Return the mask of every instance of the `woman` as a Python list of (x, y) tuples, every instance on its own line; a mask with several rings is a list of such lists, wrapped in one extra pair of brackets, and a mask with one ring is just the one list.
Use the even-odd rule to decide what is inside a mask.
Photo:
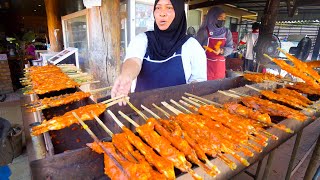
[(178, 0), (173, 1), (167, 0), (156, 0), (154, 7), (154, 16), (155, 20), (154, 27), (154, 31), (149, 31), (138, 35), (131, 41), (127, 51), (125, 61), (122, 66), (122, 70), (119, 77), (115, 81), (111, 94), (112, 97), (128, 94), (133, 80), (137, 78), (137, 81), (135, 91), (137, 92), (159, 88), (206, 80), (206, 59), (205, 54), (200, 44), (193, 38), (186, 35), (186, 18), (184, 8), (184, 0)]
[(228, 29), (224, 27), (226, 16), (225, 12), (221, 8), (217, 7), (212, 7), (209, 11), (197, 34), (196, 38), (202, 46), (206, 48), (207, 62), (207, 80), (214, 80), (218, 79), (225, 78), (225, 73), (226, 69), (225, 64), (225, 57), (229, 55), (233, 52), (233, 45), (232, 34)]

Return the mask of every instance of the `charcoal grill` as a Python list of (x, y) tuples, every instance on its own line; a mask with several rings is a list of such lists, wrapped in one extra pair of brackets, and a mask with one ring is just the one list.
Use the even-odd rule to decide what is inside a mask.
[[(27, 146), (32, 174), (34, 179), (109, 179), (104, 175), (103, 156), (92, 152), (85, 144), (93, 141), (90, 137), (79, 125), (73, 125), (67, 128), (57, 131), (53, 131), (44, 134), (46, 141), (46, 147), (34, 147), (31, 142), (28, 124), (35, 122), (30, 113), (24, 112), (24, 122), (27, 139)], [(130, 94), (130, 102), (139, 108), (141, 104), (147, 107), (151, 108), (153, 103), (160, 105), (162, 101), (169, 102), (170, 99), (177, 100), (181, 99), (185, 92), (191, 93), (219, 103), (223, 103), (229, 101), (237, 101), (229, 97), (215, 92), (219, 90), (223, 90), (232, 89), (240, 93), (252, 95), (259, 93), (243, 86), (246, 84), (252, 84), (242, 77), (236, 77), (234, 78), (228, 78), (220, 80), (203, 82), (158, 89)], [(251, 164), (261, 159), (275, 148), (294, 135), (282, 132), (271, 127), (268, 131), (278, 136), (280, 140), (276, 141), (270, 140), (268, 146), (264, 148), (263, 153), (256, 153), (255, 156), (248, 159)], [(55, 115), (60, 115), (66, 112), (88, 104), (94, 103), (90, 98), (71, 104), (45, 110), (43, 112), (44, 117), (49, 119)], [(225, 164), (214, 159), (213, 163), (217, 165), (221, 172), (216, 179), (227, 179), (234, 176), (246, 168), (240, 162), (236, 161), (238, 168), (232, 172)], [(298, 132), (313, 121), (310, 117), (308, 120), (302, 123), (298, 121), (287, 119), (277, 119), (280, 124), (283, 124), (295, 131)], [(128, 106), (123, 107), (115, 106), (108, 108), (113, 112), (120, 110), (131, 117), (139, 124), (144, 124), (144, 121)], [(121, 128), (113, 121), (106, 112), (100, 115), (100, 118), (114, 134), (122, 132)], [(106, 141), (112, 140), (95, 121), (85, 121), (98, 137)], [(278, 87), (275, 83), (261, 83), (252, 85), (260, 89), (273, 89)], [(38, 148), (45, 148), (49, 151), (44, 158), (37, 159), (34, 155)], [(190, 175), (177, 172), (178, 179), (192, 178)], [(126, 127), (135, 130), (128, 122), (118, 117)], [(319, 117), (319, 112), (313, 112), (312, 116)], [(202, 174), (200, 168), (194, 168), (197, 173)], [(100, 102), (107, 98), (103, 98), (98, 100)]]

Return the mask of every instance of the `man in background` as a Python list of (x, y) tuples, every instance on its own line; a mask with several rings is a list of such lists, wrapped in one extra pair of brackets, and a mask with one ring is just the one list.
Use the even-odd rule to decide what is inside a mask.
[(252, 24), (252, 32), (249, 33), (245, 35), (243, 39), (240, 41), (239, 45), (246, 45), (245, 59), (244, 62), (243, 67), (244, 65), (244, 71), (254, 71), (255, 69), (254, 55), (253, 48), (257, 40), (259, 35), (259, 31), (260, 23), (256, 22)]

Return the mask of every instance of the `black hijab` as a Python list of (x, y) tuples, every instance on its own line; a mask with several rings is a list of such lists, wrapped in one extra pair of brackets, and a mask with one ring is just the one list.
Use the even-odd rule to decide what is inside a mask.
[[(147, 51), (151, 59), (156, 60), (162, 60), (166, 59), (174, 54), (190, 37), (186, 35), (186, 30), (187, 26), (185, 12), (184, 8), (185, 4), (184, 5), (184, 0), (171, 0), (175, 13), (175, 17), (168, 29), (163, 31), (162, 32), (157, 25), (155, 21), (154, 26), (154, 31), (150, 31), (146, 32), (148, 40), (148, 44)], [(155, 11), (155, 8), (159, 0), (155, 0), (154, 9)]]

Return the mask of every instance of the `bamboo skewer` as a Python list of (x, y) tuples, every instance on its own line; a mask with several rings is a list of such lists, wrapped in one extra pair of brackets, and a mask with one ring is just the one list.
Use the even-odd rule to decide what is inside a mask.
[(111, 90), (112, 88), (112, 86), (108, 86), (108, 87), (101, 88), (92, 90), (89, 92), (92, 94), (96, 93), (107, 90)]
[(161, 102), (162, 106), (163, 105), (171, 111), (177, 115), (182, 114), (184, 114), (182, 112), (176, 109), (170, 105), (166, 102)]
[(121, 165), (115, 158), (109, 150), (105, 148), (101, 141), (97, 138), (97, 137), (91, 130), (81, 119), (77, 114), (73, 112), (72, 114), (74, 115), (74, 116), (79, 122), (82, 126), (88, 133), (92, 138), (102, 149), (111, 159), (116, 165), (116, 166), (120, 168), (123, 173), (128, 177), (128, 174), (127, 173)]
[(179, 100), (180, 103), (185, 106), (188, 107), (188, 108), (193, 110), (197, 112), (198, 110), (199, 109), (194, 106), (182, 100)]
[(154, 117), (157, 119), (160, 119), (160, 117), (149, 109), (143, 105), (141, 105), (142, 108), (149, 113)]
[(123, 97), (122, 99), (118, 99), (112, 102), (107, 103), (103, 102), (100, 103), (105, 104), (106, 104), (108, 108), (109, 107), (113, 105), (117, 104), (125, 99), (129, 99), (129, 97)]
[(107, 128), (107, 127), (94, 113), (92, 110), (91, 113), (92, 114), (94, 118), (105, 131), (106, 132), (107, 132), (110, 137), (114, 137), (113, 136), (112, 130), (111, 132), (109, 128)]
[(145, 115), (140, 111), (130, 102), (128, 101), (130, 100), (126, 100), (127, 104), (136, 112), (145, 120), (146, 120), (149, 118)]
[(190, 97), (188, 98), (193, 101), (202, 105), (206, 105), (208, 104), (196, 98)]
[(161, 112), (168, 118), (170, 118), (170, 114), (165, 111), (161, 108), (153, 103), (152, 105)]
[(247, 87), (256, 91), (261, 92), (261, 90), (256, 88), (249, 85), (244, 85)]
[(200, 104), (193, 101), (183, 96), (182, 95), (182, 99), (195, 106), (196, 107), (200, 107), (201, 105)]
[(99, 81), (92, 81), (88, 82), (85, 82), (80, 84), (80, 86), (90, 84), (95, 84), (101, 82)]
[(184, 93), (188, 96), (193, 97), (198, 99), (209, 104), (211, 104), (215, 105), (220, 106), (220, 104), (217, 104), (217, 103), (204, 98), (188, 93)]
[(240, 96), (249, 97), (249, 95), (243, 94), (233, 90), (227, 90), (230, 92)]
[(237, 99), (241, 98), (241, 96), (229, 93), (222, 91), (218, 90), (217, 92), (224, 95), (234, 98), (238, 98)]
[(122, 99), (128, 96), (122, 95), (121, 95), (113, 98), (111, 98), (102, 102), (100, 102), (104, 104), (120, 99)]
[(177, 107), (181, 109), (187, 113), (191, 114), (192, 112), (185, 108), (175, 101), (171, 99), (170, 102), (177, 106)]
[(130, 122), (130, 123), (136, 127), (137, 127), (141, 126), (138, 124), (133, 120), (125, 114), (123, 112), (119, 111), (117, 112), (125, 119)]

